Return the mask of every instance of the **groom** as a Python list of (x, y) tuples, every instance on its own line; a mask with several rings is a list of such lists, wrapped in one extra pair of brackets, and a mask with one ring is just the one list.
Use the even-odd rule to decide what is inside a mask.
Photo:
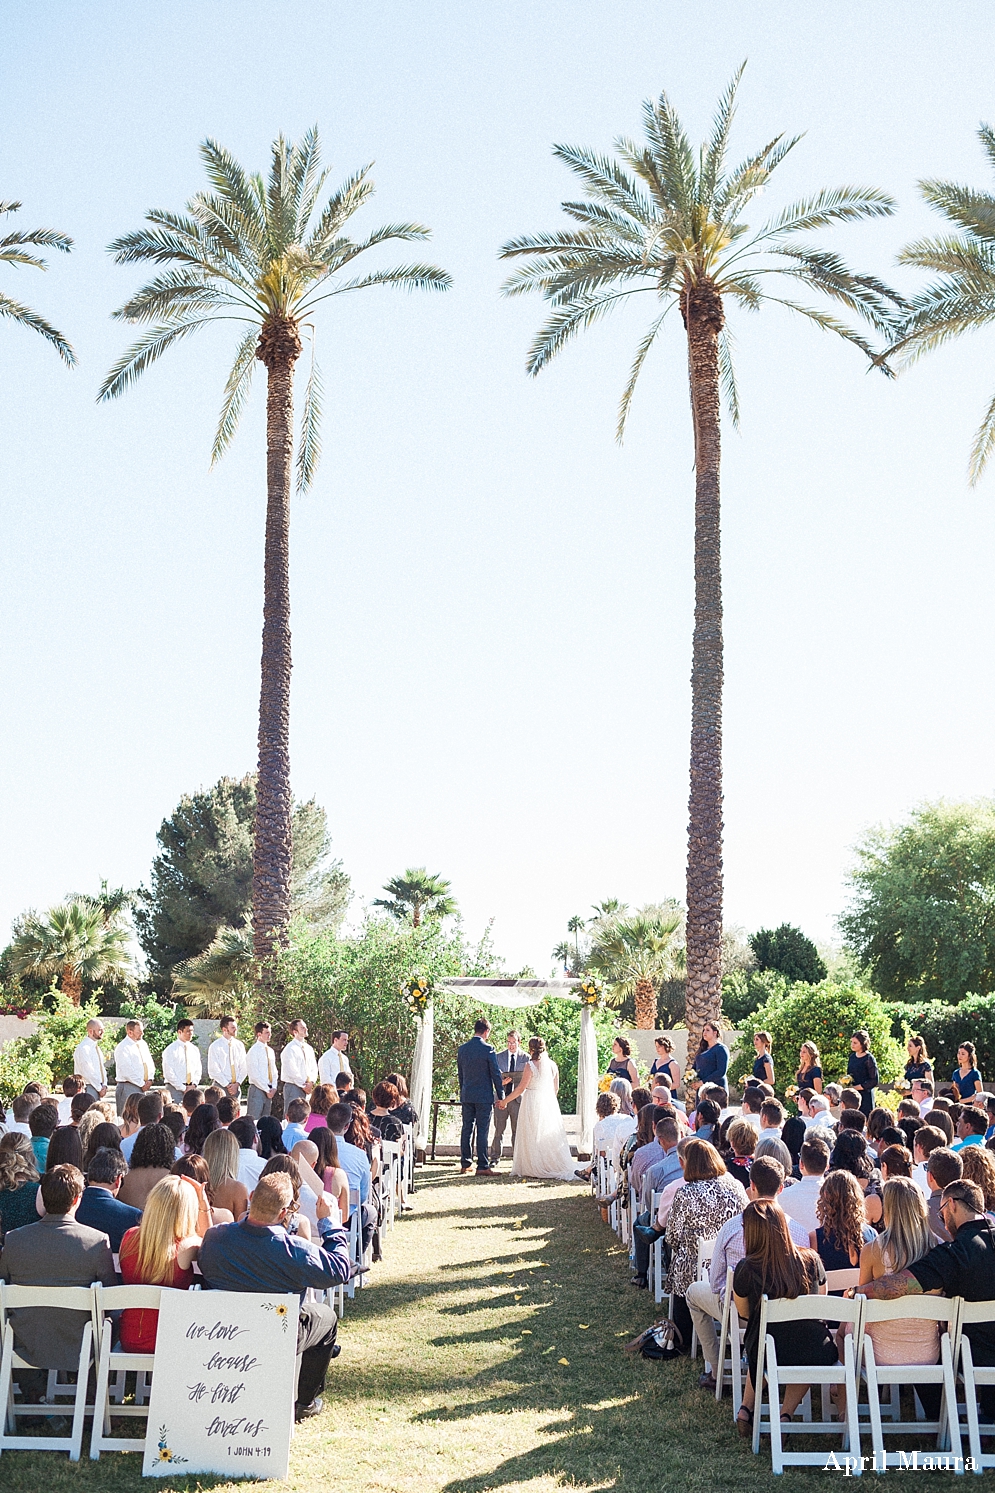
[(474, 1036), (458, 1048), (458, 1072), (462, 1113), (461, 1154), (461, 1175), (471, 1171), (473, 1156), (473, 1129), (476, 1124), (477, 1154), (477, 1176), (497, 1175), (490, 1165), (488, 1153), (488, 1138), (494, 1101), (502, 1096), (502, 1076), (498, 1066), (494, 1048), (487, 1040), (491, 1027), (485, 1019), (478, 1019), (474, 1026)]

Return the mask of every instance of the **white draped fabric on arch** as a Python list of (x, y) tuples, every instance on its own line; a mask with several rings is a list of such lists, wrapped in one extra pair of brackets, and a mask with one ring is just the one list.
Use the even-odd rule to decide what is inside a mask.
[[(453, 993), (477, 998), (483, 1004), (511, 1009), (526, 1009), (537, 1005), (548, 996), (581, 1004), (574, 990), (579, 981), (570, 979), (552, 980), (501, 978), (450, 978), (439, 981), (439, 987)], [(580, 1015), (580, 1036), (577, 1089), (577, 1151), (590, 1154), (599, 1078), (597, 1045), (590, 1006), (582, 1005)], [(411, 1102), (418, 1114), (417, 1145), (424, 1150), (428, 1142), (432, 1096), (434, 1025), (431, 1002), (419, 1019), (410, 1086)]]

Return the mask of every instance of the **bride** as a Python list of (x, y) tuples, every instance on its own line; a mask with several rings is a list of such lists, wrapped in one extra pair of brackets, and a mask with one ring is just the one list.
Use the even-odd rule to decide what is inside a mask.
[(503, 1107), (521, 1096), (511, 1172), (511, 1176), (574, 1180), (576, 1163), (571, 1153), (556, 1095), (555, 1066), (548, 1055), (543, 1038), (533, 1037), (528, 1043), (530, 1059), (522, 1073), (518, 1087), (499, 1103)]

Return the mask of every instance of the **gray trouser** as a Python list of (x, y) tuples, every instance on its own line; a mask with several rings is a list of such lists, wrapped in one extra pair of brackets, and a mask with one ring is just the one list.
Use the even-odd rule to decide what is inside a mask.
[(115, 1089), (115, 1102), (118, 1115), (122, 1117), (128, 1098), (133, 1094), (141, 1096), (146, 1090), (128, 1081), (117, 1082)]
[(85, 1093), (96, 1102), (101, 1098), (99, 1089), (89, 1083), (85, 1087)]
[(264, 1090), (250, 1083), (248, 1093), (246, 1110), (247, 1116), (255, 1121), (264, 1116), (270, 1116), (272, 1102)]
[(517, 1122), (521, 1103), (521, 1099), (516, 1099), (504, 1109), (494, 1108), (494, 1130), (490, 1147), (490, 1156), (492, 1160), (500, 1160), (502, 1155), (504, 1134), (510, 1118), (512, 1135), (512, 1147), (514, 1147), (517, 1130)]
[(714, 1324), (722, 1317), (722, 1303), (707, 1281), (697, 1281), (689, 1285), (685, 1298), (698, 1339), (701, 1345), (704, 1359), (714, 1376), (718, 1378), (718, 1339)]
[(296, 1099), (302, 1099), (308, 1102), (308, 1096), (303, 1088), (293, 1084), (285, 1083), (283, 1087), (284, 1091), (284, 1111), (285, 1115), (287, 1106)]
[[(188, 1089), (175, 1087), (171, 1085), (167, 1085), (169, 1092), (174, 1104), (182, 1106), (183, 1098)], [(192, 1085), (189, 1087), (196, 1087)]]

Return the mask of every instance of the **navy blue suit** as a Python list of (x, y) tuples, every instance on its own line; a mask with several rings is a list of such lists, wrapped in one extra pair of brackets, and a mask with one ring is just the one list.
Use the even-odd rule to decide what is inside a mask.
[(461, 1165), (466, 1169), (472, 1164), (474, 1124), (477, 1131), (477, 1171), (489, 1169), (488, 1139), (494, 1100), (503, 1096), (502, 1076), (497, 1061), (494, 1047), (479, 1036), (475, 1035), (458, 1049), (458, 1072), (462, 1110)]
[(121, 1202), (103, 1187), (89, 1185), (84, 1191), (77, 1210), (76, 1222), (98, 1230), (108, 1235), (113, 1253), (118, 1254), (124, 1233), (141, 1223), (142, 1214), (140, 1210)]

